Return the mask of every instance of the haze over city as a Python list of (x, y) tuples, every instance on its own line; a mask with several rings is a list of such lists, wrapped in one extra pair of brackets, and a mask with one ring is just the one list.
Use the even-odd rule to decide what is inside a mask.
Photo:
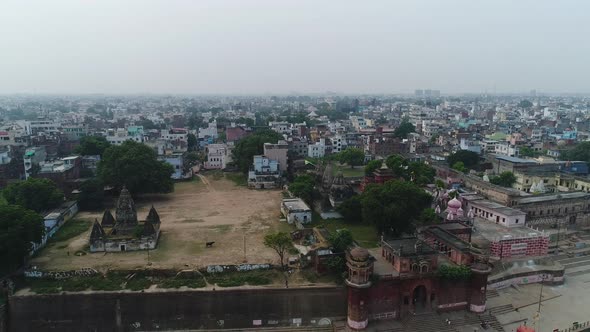
[(322, 93), (328, 91), (343, 93), (410, 93), (417, 89), (437, 89), (445, 93), (519, 93), (533, 90), (549, 93), (589, 93), (590, 46), (584, 39), (590, 34), (589, 3), (580, 1), (373, 1), (369, 2), (331, 1), (108, 1), (3, 1), (0, 5), (0, 93), (40, 93), (63, 94), (99, 93), (256, 94)]

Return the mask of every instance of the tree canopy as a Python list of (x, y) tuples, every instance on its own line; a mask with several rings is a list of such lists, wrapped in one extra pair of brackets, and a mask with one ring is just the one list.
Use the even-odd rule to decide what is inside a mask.
[(451, 168), (458, 171), (463, 173), (467, 171), (467, 169), (462, 161), (458, 161), (454, 163)]
[(279, 257), (281, 266), (284, 270), (285, 265), (284, 262), (284, 257), (293, 246), (292, 240), (289, 234), (284, 232), (280, 232), (276, 233), (273, 233), (265, 235), (264, 240), (264, 245), (276, 251)]
[(187, 147), (188, 151), (194, 151), (197, 147), (198, 143), (197, 139), (195, 135), (191, 133), (187, 134)]
[(40, 178), (29, 178), (28, 180), (10, 184), (10, 185), (5, 188), (2, 193), (7, 202), (10, 204), (18, 205), (24, 208), (38, 212), (42, 212), (59, 206), (64, 200), (63, 192), (57, 188), (54, 182), (48, 179)]
[(85, 136), (80, 139), (80, 144), (74, 149), (75, 153), (82, 155), (103, 155), (104, 151), (112, 145), (107, 141), (105, 137), (97, 136)]
[(133, 193), (161, 193), (172, 192), (174, 187), (171, 177), (174, 171), (172, 165), (158, 159), (155, 151), (146, 145), (132, 141), (125, 141), (122, 145), (116, 146), (112, 146), (105, 150), (104, 155), (98, 167), (98, 175), (105, 185), (109, 185), (119, 189), (125, 186)]
[(379, 169), (382, 165), (383, 161), (381, 160), (371, 160), (373, 161), (369, 161), (365, 167), (365, 175), (372, 175), (375, 170)]
[(590, 162), (590, 142), (581, 142), (571, 149), (561, 151), (560, 158), (561, 160), (572, 161), (583, 161)]
[(423, 210), (430, 207), (432, 197), (422, 189), (413, 183), (405, 181), (391, 180), (382, 185), (378, 185), (372, 184), (368, 186), (361, 196), (362, 216), (363, 222), (373, 222), (379, 231), (395, 235), (399, 235), (412, 230), (412, 223), (418, 220), (421, 215)]
[(104, 194), (104, 186), (102, 182), (98, 179), (94, 178), (95, 179), (90, 179), (82, 183), (80, 187), (80, 193), (78, 197), (78, 203), (81, 209), (90, 210), (95, 210), (101, 208), (103, 204)]
[(355, 195), (345, 200), (336, 208), (338, 212), (342, 215), (344, 219), (348, 222), (360, 223), (362, 220), (362, 212), (361, 195)]
[(28, 209), (15, 205), (0, 205), (0, 271), (5, 273), (17, 268), (23, 264), (24, 258), (28, 255), (32, 248), (32, 243), (40, 243), (45, 231), (43, 219), (40, 215)]
[(507, 171), (503, 172), (498, 176), (495, 176), (489, 179), (491, 183), (505, 187), (511, 187), (514, 182), (516, 182), (516, 178), (515, 176), (512, 172)]
[(447, 160), (450, 166), (456, 165), (454, 164), (458, 162), (463, 162), (463, 165), (467, 168), (473, 168), (478, 165), (479, 161), (479, 155), (474, 152), (466, 150), (460, 150), (449, 156)]
[(337, 154), (336, 158), (339, 162), (348, 164), (352, 167), (362, 165), (364, 162), (365, 155), (362, 149), (356, 148), (348, 148), (343, 151)]
[(307, 175), (298, 175), (294, 180), (289, 186), (289, 191), (294, 195), (304, 200), (306, 203), (311, 204), (313, 200), (314, 180), (313, 176)]
[(352, 234), (348, 229), (341, 229), (330, 235), (329, 239), (335, 252), (343, 252), (353, 243), (353, 239)]
[[(244, 173), (248, 172), (249, 168), (253, 161), (253, 156), (263, 154), (263, 147), (264, 143), (276, 143), (283, 138), (282, 135), (274, 131), (267, 129), (257, 131), (237, 142), (233, 150), (232, 149), (233, 162), (238, 168), (238, 169)], [(285, 167), (285, 165), (280, 165), (281, 167)]]
[(529, 108), (533, 106), (533, 103), (531, 101), (524, 99), (519, 102), (518, 105), (521, 108)]
[(420, 186), (427, 185), (425, 184), (433, 183), (436, 172), (430, 165), (422, 162), (410, 162), (401, 156), (393, 154), (386, 159), (386, 164), (392, 171), (396, 177), (405, 179), (405, 180), (413, 182)]
[(407, 138), (409, 134), (415, 132), (415, 126), (406, 119), (404, 119), (401, 123), (395, 130), (394, 132), (394, 136), (403, 139)]

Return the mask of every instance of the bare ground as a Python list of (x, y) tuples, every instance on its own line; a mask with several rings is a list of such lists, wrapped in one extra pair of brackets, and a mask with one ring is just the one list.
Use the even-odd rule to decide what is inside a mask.
[[(277, 190), (256, 191), (237, 186), (231, 181), (200, 176), (200, 179), (176, 184), (174, 193), (145, 195), (135, 199), (139, 219), (145, 218), (151, 205), (155, 206), (162, 220), (160, 240), (158, 248), (149, 252), (149, 259), (153, 268), (194, 268), (212, 264), (265, 263), (277, 263), (277, 254), (263, 245), (264, 234), (281, 229), (285, 230), (287, 226), (279, 223), (281, 192)], [(84, 233), (66, 242), (53, 243), (42, 251), (39, 256), (32, 260), (32, 264), (44, 269), (57, 270), (66, 270), (84, 267), (92, 267), (103, 271), (109, 268), (132, 268), (145, 267), (148, 262), (148, 251), (116, 253), (88, 253), (88, 246), (89, 230)], [(89, 220), (100, 219), (103, 212), (81, 212), (76, 218)], [(205, 248), (205, 242), (214, 242), (213, 248)], [(80, 256), (75, 253), (86, 253)], [(244, 254), (244, 242), (246, 250)]]

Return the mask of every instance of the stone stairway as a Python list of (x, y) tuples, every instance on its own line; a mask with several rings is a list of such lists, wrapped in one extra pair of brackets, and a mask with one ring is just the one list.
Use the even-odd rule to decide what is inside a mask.
[(408, 316), (403, 319), (402, 323), (405, 331), (428, 332), (458, 332), (455, 328), (455, 324), (448, 325), (443, 317), (435, 313), (428, 313), (430, 314), (412, 315)]
[(490, 298), (498, 297), (500, 295), (497, 290), (493, 289), (488, 289), (486, 293), (486, 297), (489, 299)]
[(494, 315), (499, 315), (511, 312), (515, 310), (512, 304), (505, 304), (507, 305), (502, 305), (491, 308), (489, 308), (489, 312)]
[(499, 332), (503, 332), (505, 331), (503, 327), (499, 321), (497, 320), (496, 316), (488, 312), (488, 313), (480, 315), (479, 316), (480, 322), (483, 321), (487, 322), (490, 327), (494, 330)]

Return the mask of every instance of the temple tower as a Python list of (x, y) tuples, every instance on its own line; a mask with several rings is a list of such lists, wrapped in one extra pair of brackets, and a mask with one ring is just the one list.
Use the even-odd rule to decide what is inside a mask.
[(116, 223), (119, 225), (124, 224), (122, 225), (132, 226), (137, 225), (138, 221), (137, 218), (137, 214), (134, 202), (129, 192), (126, 187), (122, 188), (117, 204), (116, 211)]
[(368, 290), (371, 285), (370, 277), (373, 271), (373, 264), (370, 258), (369, 252), (365, 248), (355, 247), (347, 253), (347, 263), (348, 275), (346, 282), (348, 289), (348, 309), (347, 316), (348, 326), (352, 329), (357, 330), (361, 330), (366, 328), (368, 324)]

